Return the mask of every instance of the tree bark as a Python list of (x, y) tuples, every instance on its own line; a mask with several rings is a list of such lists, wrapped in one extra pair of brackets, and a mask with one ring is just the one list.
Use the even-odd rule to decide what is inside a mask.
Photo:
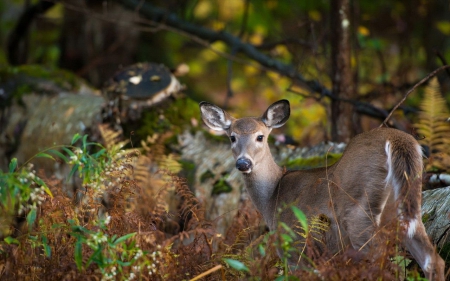
[(424, 191), (422, 194), (422, 215), (425, 227), (432, 242), (440, 248), (446, 244), (450, 243), (450, 186), (448, 187)]
[(35, 18), (42, 14), (43, 14), (55, 5), (56, 1), (52, 2), (44, 1), (40, 1), (24, 10), (16, 25), (9, 35), (7, 42), (8, 62), (12, 65), (18, 65), (23, 64), (27, 62), (27, 52), (26, 47), (22, 43), (26, 37), (30, 27)]
[(342, 101), (342, 99), (347, 100), (353, 99), (355, 95), (355, 90), (351, 66), (350, 23), (350, 0), (333, 0), (331, 6), (331, 14), (330, 18), (331, 28), (331, 35), (332, 85), (332, 94), (339, 99), (332, 100), (331, 108), (332, 140), (338, 142), (348, 142), (355, 134), (355, 128), (353, 120), (354, 108), (352, 104), (347, 102)]

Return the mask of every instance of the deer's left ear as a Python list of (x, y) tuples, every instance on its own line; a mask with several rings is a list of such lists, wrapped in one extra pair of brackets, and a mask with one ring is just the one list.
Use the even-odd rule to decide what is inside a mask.
[(266, 126), (270, 128), (278, 128), (284, 125), (288, 119), (290, 115), (290, 105), (288, 100), (281, 100), (274, 103), (268, 107), (268, 108), (262, 116), (261, 119)]

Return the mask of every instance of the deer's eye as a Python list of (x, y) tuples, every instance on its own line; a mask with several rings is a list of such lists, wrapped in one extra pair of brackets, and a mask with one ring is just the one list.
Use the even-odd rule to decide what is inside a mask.
[(235, 136), (230, 136), (230, 139), (233, 144), (236, 140)]
[(259, 135), (258, 134), (257, 139), (258, 142), (262, 142), (264, 137), (263, 135)]

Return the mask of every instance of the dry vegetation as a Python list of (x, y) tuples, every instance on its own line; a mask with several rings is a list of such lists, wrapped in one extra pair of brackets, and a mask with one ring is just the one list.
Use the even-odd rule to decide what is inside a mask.
[[(40, 157), (57, 156), (73, 165), (75, 176), (81, 176), (82, 186), (78, 190), (78, 200), (69, 197), (62, 192), (63, 181), (45, 177), (42, 170), (36, 174), (28, 168), (13, 167), (12, 172), (2, 176), (1, 183), (11, 182), (12, 177), (20, 180), (29, 176), (45, 181), (34, 180), (21, 186), (21, 194), (35, 190), (48, 190), (52, 192), (39, 192), (39, 196), (23, 196), (12, 204), (2, 203), (2, 212), (8, 209), (15, 219), (8, 222), (8, 228), (1, 233), (4, 239), (0, 243), (0, 279), (5, 280), (206, 280), (379, 280), (403, 280), (407, 276), (412, 280), (420, 280), (419, 275), (401, 249), (397, 248), (397, 233), (390, 233), (380, 230), (372, 239), (378, 247), (371, 249), (370, 258), (352, 250), (333, 256), (323, 248), (322, 234), (328, 225), (320, 219), (312, 219), (307, 227), (300, 217), (298, 226), (291, 228), (281, 224), (278, 232), (268, 233), (260, 222), (261, 218), (250, 202), (242, 202), (233, 223), (224, 236), (217, 232), (213, 222), (205, 220), (205, 209), (193, 194), (184, 179), (173, 174), (177, 169), (172, 158), (164, 160), (168, 168), (163, 171), (156, 170), (163, 156), (164, 148), (160, 143), (162, 136), (148, 139), (142, 151), (121, 149), (126, 143), (119, 140), (119, 134), (103, 128), (102, 132), (106, 146), (92, 149), (98, 145), (87, 143), (85, 138), (74, 137), (74, 143), (81, 142), (80, 148), (70, 145), (63, 149), (64, 154), (49, 150)], [(294, 271), (289, 270), (286, 259), (289, 255), (300, 256), (310, 266)], [(306, 236), (306, 243), (295, 244), (292, 238), (297, 235)], [(275, 250), (277, 246), (285, 252), (281, 260)]]

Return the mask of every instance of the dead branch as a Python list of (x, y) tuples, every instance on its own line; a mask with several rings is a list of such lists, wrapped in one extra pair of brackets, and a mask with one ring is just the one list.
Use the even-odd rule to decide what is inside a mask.
[(405, 101), (409, 94), (410, 94), (417, 88), (421, 85), (428, 81), (429, 79), (433, 77), (438, 73), (443, 70), (450, 68), (450, 65), (446, 65), (439, 68), (432, 72), (413, 86), (404, 96), (394, 107), (389, 114), (385, 119), (383, 122), (379, 127), (386, 126), (387, 128), (387, 123), (390, 118), (397, 108)]
[[(149, 3), (138, 0), (118, 0), (123, 6), (135, 11), (148, 20), (164, 29), (170, 28), (172, 32), (176, 29), (178, 33), (183, 33), (195, 41), (203, 45), (200, 41), (204, 40), (209, 44), (218, 41), (222, 41), (232, 49), (235, 49), (237, 53), (241, 53), (245, 55), (249, 58), (259, 63), (260, 68), (276, 72), (283, 76), (290, 78), (303, 86), (312, 92), (318, 93), (322, 96), (337, 100), (330, 90), (315, 80), (308, 80), (299, 73), (294, 65), (285, 64), (262, 53), (252, 44), (245, 43), (236, 36), (224, 31), (216, 31), (183, 20), (174, 14), (168, 12)], [(387, 117), (387, 111), (378, 108), (368, 103), (354, 100), (340, 99), (338, 100), (351, 103), (354, 105), (357, 112), (376, 118), (381, 119)], [(234, 56), (219, 54), (228, 59), (232, 58), (234, 61), (243, 62)]]

